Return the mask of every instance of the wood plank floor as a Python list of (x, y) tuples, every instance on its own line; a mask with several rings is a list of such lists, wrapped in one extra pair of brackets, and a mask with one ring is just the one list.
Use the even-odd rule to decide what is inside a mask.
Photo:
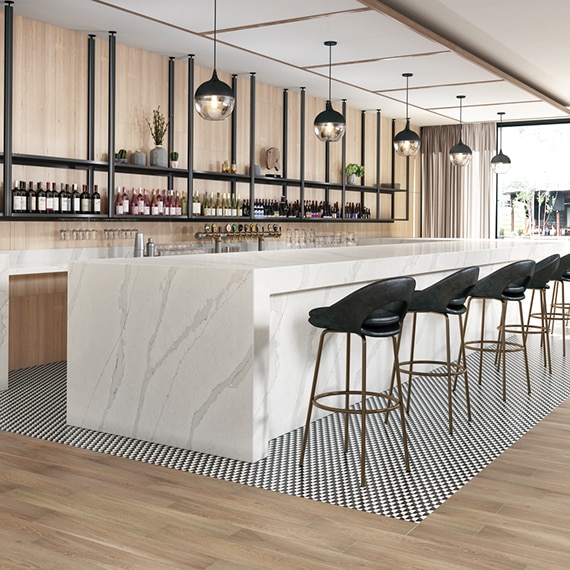
[(443, 570), (452, 568), (567, 569), (570, 558), (570, 403), (569, 399), (420, 524), (409, 523), (137, 462), (7, 433), (0, 431), (0, 569), (84, 570), (95, 569), (251, 569), (388, 568), (399, 567)]

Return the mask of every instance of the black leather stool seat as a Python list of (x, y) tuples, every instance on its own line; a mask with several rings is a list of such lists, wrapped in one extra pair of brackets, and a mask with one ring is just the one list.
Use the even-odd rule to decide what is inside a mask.
[[(407, 312), (415, 287), (415, 280), (410, 277), (395, 277), (374, 282), (359, 289), (330, 306), (312, 309), (309, 313), (309, 321), (312, 325), (324, 329), (320, 335), (309, 403), (303, 437), (300, 465), (303, 465), (313, 407), (344, 414), (345, 423), (344, 448), (348, 452), (348, 419), (350, 415), (358, 415), (361, 419), (361, 485), (365, 486), (366, 430), (366, 416), (375, 413), (386, 413), (399, 408), (406, 470), (409, 470), (409, 461), (403, 404), (400, 396), (401, 392), (400, 373), (396, 373), (398, 393), (397, 397), (387, 391), (372, 391), (367, 389), (366, 354), (366, 337), (385, 338), (391, 337), (394, 362), (392, 368), (398, 370), (398, 342), (403, 320)], [(317, 381), (325, 337), (335, 333), (346, 334), (346, 373), (345, 384), (341, 389), (317, 393)], [(350, 341), (352, 333), (358, 335), (361, 339), (362, 376), (360, 389), (350, 389)], [(375, 396), (382, 404), (372, 404), (366, 401)], [(355, 396), (359, 396), (360, 408), (352, 405)], [(329, 400), (342, 398), (342, 404), (330, 404)]]
[[(506, 401), (506, 353), (522, 351), (524, 356), (528, 393), (530, 393), (530, 380), (526, 347), (526, 339), (525, 326), (522, 308), (522, 301), (525, 297), (525, 291), (533, 275), (536, 264), (534, 260), (522, 260), (504, 266), (479, 280), (471, 290), (466, 319), (466, 326), (472, 304), (475, 300), (482, 300), (481, 321), (481, 339), (465, 341), (464, 346), (468, 349), (480, 352), (479, 367), (479, 383), (481, 383), (483, 352), (495, 352), (495, 364), (500, 368), (502, 363), (502, 398)], [(498, 327), (498, 339), (484, 339), (486, 300), (501, 300), (501, 314)], [(519, 322), (516, 326), (516, 331), (520, 333), (522, 338), (521, 342), (506, 341), (506, 320), (507, 306), (508, 302), (517, 302), (519, 310)], [(513, 332), (514, 325), (509, 325), (509, 332)]]
[[(414, 373), (414, 369), (429, 366), (431, 370), (416, 373), (421, 377), (442, 377), (447, 379), (449, 432), (453, 432), (452, 417), (452, 386), (462, 374), (465, 380), (466, 401), (469, 421), (471, 417), (467, 371), (463, 341), (464, 332), (462, 316), (467, 310), (465, 304), (470, 291), (476, 282), (479, 274), (479, 267), (468, 267), (455, 272), (423, 290), (415, 290), (408, 311), (413, 317), (409, 360), (400, 363), (400, 372), (409, 375), (408, 388), (407, 409), (409, 413)], [(414, 355), (417, 317), (417, 313), (432, 313), (439, 314), (445, 317), (445, 334), (446, 360), (438, 360), (416, 359)], [(454, 362), (451, 357), (451, 347), (448, 315), (454, 315), (459, 317), (459, 356)]]

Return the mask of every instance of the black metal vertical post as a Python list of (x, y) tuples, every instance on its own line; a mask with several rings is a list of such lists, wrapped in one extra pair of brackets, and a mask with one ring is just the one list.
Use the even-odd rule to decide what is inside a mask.
[[(361, 154), (360, 161), (361, 165), (365, 166), (366, 148), (366, 111), (362, 109), (361, 114)], [(365, 176), (361, 177), (361, 185), (364, 186), (365, 184), (366, 168), (365, 171)]]
[[(175, 79), (175, 58), (171, 56), (168, 63), (168, 123), (167, 158), (167, 165), (170, 166), (170, 156), (172, 151), (174, 151), (174, 133), (175, 129), (174, 112)], [(168, 181), (167, 189), (174, 189), (174, 178), (172, 172), (170, 172), (167, 177)]]
[(300, 214), (303, 219), (305, 215), (304, 206), (305, 176), (305, 130), (306, 98), (305, 87), (301, 87), (300, 92), (300, 160), (299, 164), (300, 188)]
[[(282, 136), (282, 173), (283, 179), (287, 179), (288, 175), (288, 121), (289, 117), (288, 112), (288, 89), (283, 89), (283, 105)], [(287, 185), (283, 183), (282, 190), (282, 195), (287, 201)]]
[[(344, 169), (346, 165), (346, 135), (344, 135), (342, 143), (342, 166), (341, 177), (343, 181), (342, 183), (341, 200), (340, 213), (340, 217), (344, 219), (346, 214), (346, 178), (344, 174)], [(346, 116), (347, 108), (347, 104), (346, 99), (342, 99), (342, 113), (345, 118)]]
[[(237, 74), (232, 74), (232, 88), (234, 96), (234, 111), (231, 115), (231, 144), (230, 157), (232, 168), (235, 164), (237, 169), (237, 129), (238, 129), (236, 108), (238, 103), (237, 98), (238, 78)], [(237, 189), (237, 184), (234, 177), (231, 182), (231, 194), (235, 196)]]
[[(88, 73), (87, 128), (87, 158), (90, 162), (94, 160), (95, 136), (95, 36), (94, 34), (89, 34), (88, 39)], [(87, 178), (87, 183), (89, 188), (94, 188), (94, 171), (92, 166), (88, 169)]]
[(4, 170), (3, 175), (4, 197), (4, 215), (8, 217), (11, 213), (12, 207), (10, 190), (12, 185), (12, 131), (13, 127), (12, 123), (13, 105), (13, 12), (12, 1), (5, 2), (4, 26), (4, 123)]
[(253, 217), (254, 211), (255, 178), (255, 170), (254, 166), (255, 160), (255, 130), (256, 92), (255, 73), (251, 71), (250, 76), (250, 146), (249, 150), (250, 170), (250, 186), (249, 193), (250, 217)]
[(377, 212), (376, 218), (380, 220), (380, 198), (381, 176), (381, 110), (377, 108), (376, 115), (376, 214)]
[[(391, 183), (391, 187), (395, 190), (395, 150), (392, 144), (391, 146), (391, 177), (390, 175)], [(395, 119), (392, 119), (391, 135), (391, 139), (393, 142), (395, 135)]]
[(108, 211), (110, 217), (114, 217), (114, 192), (115, 170), (114, 156), (115, 140), (116, 81), (116, 32), (110, 30), (109, 35), (109, 41), (108, 96), (108, 165)]
[(193, 160), (194, 122), (194, 54), (188, 54), (188, 90), (187, 121), (187, 167), (188, 171), (187, 188), (188, 217), (192, 217), (192, 205), (193, 183)]

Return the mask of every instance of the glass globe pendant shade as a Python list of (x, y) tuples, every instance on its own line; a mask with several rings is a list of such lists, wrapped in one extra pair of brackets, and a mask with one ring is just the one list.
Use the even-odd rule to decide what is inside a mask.
[(504, 154), (501, 149), (501, 151), (491, 159), (491, 166), (494, 173), (499, 174), (505, 174), (510, 170), (511, 166), (511, 161), (509, 157)]
[(472, 152), (470, 148), (460, 140), (459, 143), (453, 146), (450, 151), (449, 156), (451, 163), (456, 166), (464, 166), (468, 164), (471, 160), (472, 156)]
[(346, 129), (346, 122), (344, 116), (340, 113), (334, 110), (330, 101), (327, 101), (325, 110), (320, 113), (315, 117), (314, 124), (314, 130), (315, 134), (320, 141), (336, 142), (342, 138)]
[(421, 141), (419, 135), (410, 129), (410, 122), (407, 118), (406, 128), (394, 136), (393, 145), (396, 153), (402, 156), (414, 156), (420, 151)]
[(214, 69), (211, 79), (201, 84), (197, 89), (194, 96), (195, 108), (197, 112), (203, 119), (215, 121), (223, 120), (230, 116), (234, 108), (235, 102), (235, 98), (232, 88), (218, 78), (216, 70)]

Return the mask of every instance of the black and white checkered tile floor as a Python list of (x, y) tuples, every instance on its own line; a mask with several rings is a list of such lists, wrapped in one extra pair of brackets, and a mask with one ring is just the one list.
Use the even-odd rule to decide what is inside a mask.
[(386, 424), (380, 418), (369, 421), (367, 448), (367, 487), (361, 488), (359, 484), (360, 461), (358, 429), (352, 429), (349, 453), (345, 457), (342, 445), (343, 422), (339, 415), (332, 415), (313, 423), (304, 469), (298, 466), (302, 428), (271, 441), (268, 457), (253, 464), (70, 426), (65, 423), (66, 362), (13, 371), (10, 375), (9, 389), (0, 393), (0, 429), (51, 441), (270, 490), (414, 522), (422, 520), (570, 395), (570, 376), (561, 353), (560, 338), (553, 337), (553, 371), (551, 375), (544, 369), (539, 346), (531, 339), (529, 345), (533, 394), (526, 394), (521, 355), (510, 355), (507, 367), (508, 375), (507, 402), (500, 400), (500, 381), (489, 353), (484, 365), (482, 386), (476, 383), (477, 360), (470, 360), (473, 422), (467, 423), (463, 390), (458, 389), (454, 396), (454, 434), (448, 435), (445, 385), (435, 379), (426, 378), (415, 382), (413, 404), (408, 420), (411, 472), (404, 471), (399, 424), (395, 416)]

